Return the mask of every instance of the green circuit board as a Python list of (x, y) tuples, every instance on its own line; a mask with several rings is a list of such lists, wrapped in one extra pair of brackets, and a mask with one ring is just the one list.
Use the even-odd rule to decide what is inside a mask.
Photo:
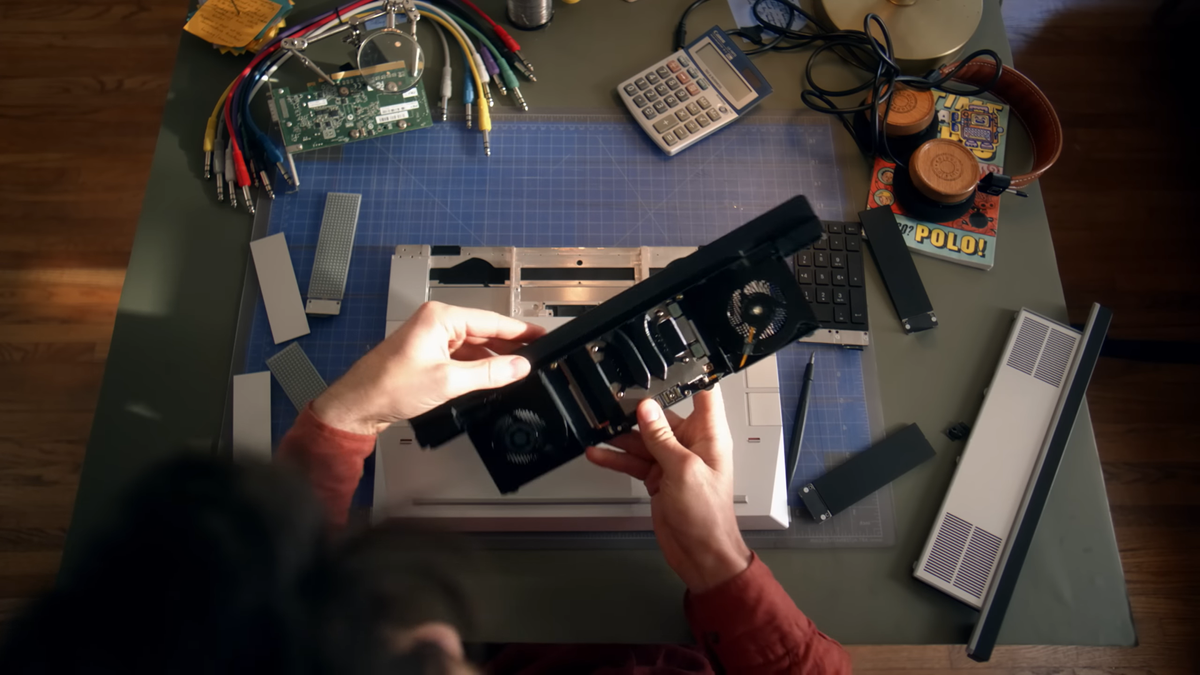
[(389, 93), (369, 89), (361, 76), (348, 76), (340, 79), (336, 86), (323, 82), (310, 83), (305, 91), (294, 93), (284, 86), (271, 89), (272, 114), (279, 125), (288, 152), (297, 153), (335, 146), (359, 140), (430, 127), (433, 121), (422, 83), (418, 82), (414, 87), (401, 93)]

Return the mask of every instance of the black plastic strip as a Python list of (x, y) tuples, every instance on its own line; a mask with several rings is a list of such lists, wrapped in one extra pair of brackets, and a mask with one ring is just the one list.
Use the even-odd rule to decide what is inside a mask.
[(523, 267), (520, 271), (521, 281), (635, 281), (635, 270), (630, 267), (610, 268), (590, 267)]
[(859, 216), (876, 264), (906, 333), (918, 332), (936, 327), (937, 320), (927, 293), (894, 215), (889, 206), (884, 206), (859, 212)]
[[(935, 452), (915, 422), (866, 449), (854, 455), (845, 462), (812, 482), (828, 512), (834, 515), (848, 508), (919, 465), (935, 456)], [(813, 513), (814, 518), (820, 519), (820, 513)], [(802, 493), (801, 499), (807, 502)]]
[(556, 317), (577, 317), (581, 316), (598, 305), (572, 305), (548, 304), (544, 307)]
[(431, 256), (457, 256), (461, 255), (461, 246), (453, 245), (433, 245), (431, 248)]
[(1077, 365), (1060, 408), (1052, 426), (1052, 430), (1014, 532), (1010, 537), (1008, 547), (997, 565), (998, 574), (991, 593), (985, 601), (967, 647), (967, 654), (972, 660), (983, 662), (989, 661), (1025, 560), (1084, 399), (1086, 391), (1112, 319), (1112, 311), (1095, 304), (1083, 337), (1083, 343)]
[(485, 260), (477, 258), (471, 258), (448, 268), (431, 268), (429, 272), (430, 281), (451, 285), (489, 285), (493, 284), (502, 285), (509, 281), (511, 270), (507, 267), (495, 267)]

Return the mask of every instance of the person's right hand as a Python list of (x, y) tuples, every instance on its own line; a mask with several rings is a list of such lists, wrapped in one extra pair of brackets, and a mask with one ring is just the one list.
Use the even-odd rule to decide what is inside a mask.
[(643, 481), (651, 497), (651, 508), (654, 531), (667, 563), (694, 594), (708, 590), (744, 571), (749, 565), (751, 554), (738, 529), (733, 502), (733, 473), (732, 440), (719, 387), (694, 396), (694, 413), (685, 419), (663, 409), (652, 399), (642, 401), (637, 410), (639, 430), (614, 439), (609, 443), (625, 452), (598, 447), (587, 448), (587, 458), (599, 466), (622, 472)]

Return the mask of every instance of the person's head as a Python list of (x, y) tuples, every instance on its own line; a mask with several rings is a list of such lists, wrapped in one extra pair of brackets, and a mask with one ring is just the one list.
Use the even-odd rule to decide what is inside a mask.
[(378, 528), (340, 539), (328, 531), (318, 502), (299, 478), (275, 467), (240, 467), (217, 461), (189, 459), (173, 462), (149, 473), (135, 488), (112, 530), (85, 552), (85, 565), (11, 624), (0, 645), (0, 671), (7, 673), (266, 673), (413, 674), (474, 672), (465, 662), (457, 629), (467, 621), (467, 608), (452, 572), (462, 557), (422, 536), (392, 528)]

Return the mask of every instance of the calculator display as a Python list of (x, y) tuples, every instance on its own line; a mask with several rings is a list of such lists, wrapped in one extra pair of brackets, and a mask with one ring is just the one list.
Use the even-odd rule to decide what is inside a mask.
[(716, 83), (727, 92), (730, 99), (736, 104), (752, 93), (750, 88), (738, 74), (714, 45), (708, 43), (693, 51), (693, 55), (705, 65), (716, 79)]

